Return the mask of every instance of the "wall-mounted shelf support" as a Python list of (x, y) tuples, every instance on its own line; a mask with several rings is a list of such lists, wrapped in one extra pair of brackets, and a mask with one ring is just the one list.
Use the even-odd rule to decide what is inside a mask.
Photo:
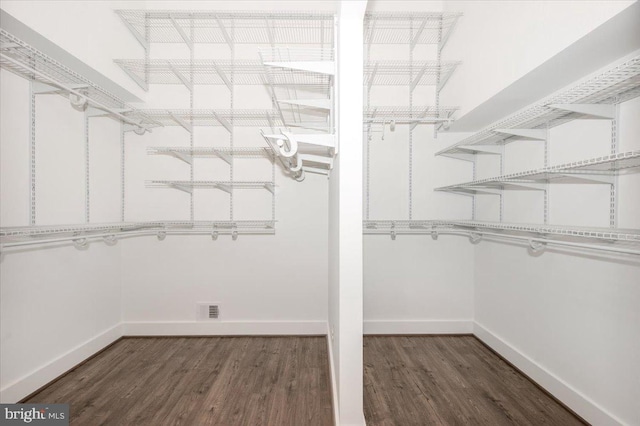
[(616, 104), (552, 104), (548, 107), (555, 109), (571, 112), (587, 115), (590, 118), (615, 119), (616, 115)]
[(167, 61), (167, 64), (170, 69), (175, 75), (185, 86), (188, 90), (192, 92), (193, 90), (193, 86), (192, 82), (183, 75), (171, 62)]
[(212, 114), (215, 119), (230, 133), (234, 132), (233, 131), (233, 127), (229, 121), (219, 115), (216, 111), (212, 111)]
[(193, 131), (193, 127), (191, 123), (189, 123), (181, 118), (175, 114), (171, 112), (168, 112), (168, 113), (172, 120), (173, 120), (187, 131), (187, 132), (192, 133)]
[(272, 67), (290, 69), (292, 70), (305, 71), (327, 75), (335, 75), (335, 61), (292, 61), (290, 62), (264, 62), (264, 65)]
[(171, 22), (180, 36), (188, 47), (189, 47), (189, 49), (193, 50), (193, 42), (187, 35), (182, 28), (177, 22), (173, 15), (169, 15), (169, 18)]
[(545, 141), (547, 138), (547, 133), (546, 129), (495, 129), (494, 132), (500, 133), (532, 140), (536, 140)]
[(473, 153), (484, 154), (502, 155), (502, 147), (494, 145), (462, 145), (457, 148), (464, 151), (468, 151)]
[(330, 99), (302, 99), (300, 100), (288, 99), (286, 100), (278, 100), (278, 102), (285, 104), (294, 105), (298, 105), (303, 106), (325, 110), (332, 110), (332, 104)]

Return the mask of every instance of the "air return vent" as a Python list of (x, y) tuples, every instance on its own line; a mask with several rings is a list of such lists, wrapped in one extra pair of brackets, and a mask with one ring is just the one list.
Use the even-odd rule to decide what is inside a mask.
[(218, 320), (220, 316), (220, 307), (219, 303), (212, 302), (210, 303), (197, 303), (197, 317), (199, 321)]

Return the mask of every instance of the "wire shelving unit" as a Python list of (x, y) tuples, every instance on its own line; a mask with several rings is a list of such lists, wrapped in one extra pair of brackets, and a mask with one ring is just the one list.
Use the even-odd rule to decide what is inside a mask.
[(270, 220), (259, 221), (241, 220), (234, 221), (169, 221), (133, 222), (75, 225), (39, 226), (6, 227), (0, 228), (0, 249), (38, 244), (46, 244), (71, 242), (78, 247), (85, 247), (90, 240), (102, 240), (108, 244), (115, 244), (118, 238), (122, 238), (142, 236), (156, 236), (160, 240), (164, 240), (167, 235), (208, 235), (215, 240), (220, 235), (231, 235), (234, 240), (240, 235), (274, 235), (276, 221)]
[[(58, 94), (69, 98), (72, 106), (81, 111), (92, 111), (91, 116), (107, 116), (123, 122), (131, 126), (131, 130), (137, 130), (140, 134), (159, 124), (152, 119), (128, 105), (119, 98), (100, 86), (24, 42), (3, 29), (0, 29), (0, 67), (18, 75), (32, 82), (34, 93), (39, 94)], [(123, 113), (136, 111), (136, 119), (131, 118)]]
[(418, 86), (428, 85), (435, 86), (439, 92), (445, 85), (453, 73), (460, 62), (456, 61), (396, 61), (386, 60), (384, 61), (371, 61), (365, 65), (365, 86), (410, 86), (411, 90)]
[(331, 45), (333, 41), (334, 15), (329, 13), (298, 13), (294, 12), (272, 13), (234, 11), (230, 12), (186, 11), (118, 10), (117, 13), (135, 37), (142, 43), (148, 45), (152, 43), (193, 43), (240, 44), (299, 45), (320, 44)]
[(594, 76), (588, 78), (568, 88), (562, 90), (497, 122), (449, 147), (436, 153), (436, 155), (467, 154), (471, 152), (469, 146), (510, 142), (514, 136), (498, 131), (504, 129), (532, 129), (545, 130), (547, 126), (552, 127), (564, 123), (569, 120), (584, 117), (591, 117), (595, 114), (604, 114), (600, 117), (612, 118), (613, 108), (607, 113), (606, 108), (601, 108), (602, 112), (594, 110), (591, 114), (571, 111), (563, 108), (573, 105), (577, 106), (584, 105), (614, 105), (634, 98), (640, 95), (640, 57), (635, 57)]
[(474, 245), (484, 239), (525, 243), (533, 253), (541, 253), (548, 245), (572, 248), (587, 249), (622, 254), (640, 256), (640, 229), (633, 229), (565, 226), (460, 220), (370, 220), (363, 222), (363, 233), (367, 235), (387, 235), (394, 239), (399, 235), (430, 235), (435, 241), (442, 235), (454, 235), (467, 237)]
[(414, 46), (420, 44), (436, 44), (444, 46), (462, 14), (458, 13), (442, 13), (438, 12), (424, 13), (375, 12), (365, 14), (365, 44), (409, 44)]
[[(397, 125), (409, 125), (408, 144), (408, 220), (413, 220), (413, 162), (413, 141), (415, 128), (419, 125), (433, 125), (434, 137), (437, 137), (438, 131), (450, 125), (458, 108), (440, 106), (440, 93), (461, 63), (457, 61), (442, 61), (442, 51), (454, 30), (462, 14), (435, 12), (425, 13), (375, 12), (365, 14), (365, 30), (364, 37), (365, 51), (364, 82), (366, 97), (363, 121), (366, 134), (365, 149), (365, 194), (364, 219), (368, 220), (370, 216), (371, 160), (373, 133), (381, 133), (384, 141), (387, 130), (394, 133)], [(408, 101), (405, 105), (395, 107), (376, 105), (371, 100), (372, 89), (379, 86), (400, 87), (408, 88)], [(406, 49), (407, 58), (400, 60), (388, 60), (371, 56), (371, 48), (375, 45), (395, 45), (400, 49)], [(433, 106), (428, 106), (415, 102), (414, 91), (421, 86), (432, 86), (434, 90)], [(435, 55), (417, 58), (420, 51), (415, 51), (416, 45), (435, 45)]]
[(538, 185), (545, 183), (600, 183), (613, 185), (615, 181), (613, 177), (619, 172), (640, 172), (640, 151), (631, 151), (622, 153), (533, 170), (515, 173), (437, 188), (436, 191), (441, 191), (471, 193), (487, 193), (487, 189), (496, 188), (505, 190), (512, 189), (521, 190), (525, 189), (540, 190), (545, 190), (544, 186)]
[[(283, 125), (277, 112), (270, 110), (250, 110), (232, 109), (214, 110), (196, 109), (192, 110), (186, 109), (173, 110), (151, 109), (138, 110), (147, 117), (164, 126), (181, 126), (188, 129), (199, 126), (222, 126), (226, 128), (230, 128), (232, 122), (234, 127), (279, 127)], [(128, 116), (137, 118), (137, 113), (127, 113)]]
[(432, 106), (416, 106), (410, 107), (404, 106), (400, 107), (384, 106), (369, 106), (364, 113), (364, 119), (365, 125), (369, 123), (385, 124), (393, 121), (397, 124), (409, 124), (413, 125), (422, 124), (433, 124), (441, 122), (445, 122), (453, 120), (453, 116), (460, 109), (457, 107), (442, 107), (436, 108)]
[(266, 158), (273, 161), (274, 157), (273, 151), (267, 147), (248, 147), (226, 148), (202, 147), (151, 147), (147, 149), (147, 153), (151, 155), (167, 155), (181, 160), (192, 165), (192, 158), (219, 158), (231, 164), (234, 159)]

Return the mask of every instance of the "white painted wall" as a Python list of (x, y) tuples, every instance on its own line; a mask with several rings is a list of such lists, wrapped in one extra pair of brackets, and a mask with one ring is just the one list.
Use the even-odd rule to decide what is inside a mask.
[(329, 317), (331, 364), (335, 392), (334, 401), (337, 405), (336, 424), (341, 425), (364, 425), (363, 398), (363, 304), (362, 179), (363, 165), (361, 120), (363, 109), (362, 87), (363, 81), (363, 18), (367, 0), (341, 2), (338, 16), (337, 53), (337, 130), (339, 149), (335, 162), (334, 173), (330, 176), (329, 211), (330, 226), (329, 231)]
[[(471, 332), (473, 313), (473, 248), (465, 239), (443, 236), (437, 241), (421, 236), (398, 236), (395, 241), (384, 235), (364, 235), (364, 303), (365, 333), (375, 334)], [(369, 148), (369, 184), (365, 186), (365, 218), (373, 220), (409, 220), (409, 160), (412, 156), (412, 199), (411, 218), (416, 219), (467, 218), (472, 211), (467, 199), (433, 191), (436, 187), (471, 179), (471, 170), (467, 163), (434, 156), (435, 152), (454, 142), (448, 135), (441, 135), (435, 140), (432, 125), (418, 125), (413, 132), (413, 151), (409, 150), (409, 126), (397, 124), (395, 132), (390, 132), (387, 124), (383, 141), (381, 124), (374, 126)], [(372, 106), (403, 106), (409, 104), (409, 88), (400, 86), (373, 86), (368, 102)], [(425, 12), (442, 10), (443, 2), (399, 2), (371, 1), (367, 9), (373, 12), (406, 11)], [(410, 60), (409, 47), (405, 45), (373, 45), (368, 50), (369, 60)], [(435, 100), (433, 87), (416, 87), (412, 103), (417, 106), (433, 105)], [(436, 60), (435, 46), (425, 45), (414, 48), (414, 61)]]
[[(119, 336), (121, 294), (120, 287), (120, 246), (108, 247), (101, 243), (95, 243), (85, 250), (76, 250), (71, 244), (5, 250), (0, 261), (0, 399), (4, 402), (15, 402), (81, 361)], [(73, 110), (64, 98), (56, 96), (39, 96), (36, 105), (37, 122), (36, 131), (36, 219), (43, 224), (84, 223), (85, 187), (84, 171), (83, 114)], [(2, 70), (0, 74), (0, 183), (0, 226), (16, 226), (29, 224), (29, 86), (26, 80)], [(119, 124), (111, 120), (93, 119), (90, 126), (92, 169), (92, 216), (99, 221), (117, 221), (119, 213)], [(95, 161), (98, 154), (101, 162)]]
[[(2, 377), (3, 401), (19, 399), (123, 334), (325, 334), (328, 311), (327, 295), (328, 181), (325, 177), (310, 175), (302, 184), (286, 178), (277, 170), (276, 236), (241, 236), (236, 242), (225, 236), (215, 242), (207, 237), (169, 237), (162, 242), (150, 237), (120, 240), (114, 248), (96, 242), (86, 251), (64, 248), (31, 249), (22, 253), (6, 253), (0, 266), (2, 270)], [(110, 10), (119, 7), (138, 7), (131, 3), (97, 2), (77, 4), (70, 2), (10, 2), (5, 10), (129, 89), (138, 90), (112, 63), (112, 59), (142, 57), (138, 44)], [(70, 108), (65, 98), (49, 96), (38, 97), (37, 208), (38, 224), (84, 222), (84, 155), (82, 115)], [(145, 179), (188, 179), (188, 168), (176, 159), (147, 156), (146, 146), (189, 145), (188, 133), (179, 127), (160, 129), (144, 136), (126, 135), (126, 220), (189, 220), (189, 197), (175, 190), (145, 188)], [(28, 83), (2, 71), (1, 226), (28, 225), (29, 199)], [(91, 222), (120, 222), (120, 149), (119, 124), (107, 119), (91, 119)], [(271, 194), (266, 191), (236, 191), (234, 210), (235, 219), (271, 219)], [(201, 190), (195, 196), (196, 220), (229, 219), (229, 195), (213, 190)], [(155, 87), (145, 96), (149, 107), (188, 107), (188, 96), (184, 87)], [(237, 160), (235, 174), (236, 180), (272, 179), (269, 160)], [(237, 88), (235, 108), (271, 108), (268, 96), (260, 86)], [(228, 107), (229, 93), (219, 88), (199, 87), (195, 95), (196, 108)], [(197, 160), (195, 179), (228, 179), (229, 167), (219, 159)], [(228, 146), (229, 136), (223, 129), (196, 129), (196, 146)], [(220, 302), (222, 321), (196, 323), (196, 302)], [(236, 146), (264, 145), (257, 128), (236, 130)], [(166, 50), (152, 50), (153, 56), (185, 57), (184, 47), (166, 46)], [(228, 49), (199, 46), (197, 57), (205, 58), (228, 54)], [(319, 9), (332, 10), (333, 2), (297, 5), (300, 10)], [(257, 46), (244, 46), (240, 55), (257, 59)], [(55, 342), (27, 337), (46, 332)], [(104, 331), (118, 326), (122, 320), (130, 324), (109, 334)], [(87, 30), (87, 38), (77, 37), (76, 28)], [(161, 2), (150, 6), (171, 7), (169, 3)]]
[(443, 58), (453, 60), (462, 60), (463, 64), (456, 70), (443, 91), (443, 98), (461, 107), (461, 114), (465, 114), (542, 63), (561, 51), (634, 2), (632, 1), (604, 0), (584, 1), (559, 0), (553, 1), (525, 0), (510, 1), (494, 0), (478, 1), (468, 0), (448, 0), (444, 2), (444, 11), (464, 13), (443, 51)]
[[(637, 401), (640, 396), (640, 373), (636, 360), (640, 357), (639, 318), (636, 307), (640, 298), (640, 263), (636, 260), (570, 250), (551, 249), (540, 256), (532, 256), (521, 246), (483, 241), (475, 249), (475, 333), (592, 424), (639, 424)], [(447, 104), (461, 105), (467, 111), (607, 19), (627, 4), (620, 2), (446, 2), (446, 10), (461, 10), (465, 14), (445, 51), (447, 58), (462, 59), (463, 65), (449, 83), (444, 98)], [(601, 185), (562, 185), (550, 189), (549, 222), (553, 224), (608, 226), (609, 187)], [(550, 142), (550, 166), (609, 154), (611, 123), (606, 120), (581, 120), (552, 128)], [(542, 194), (523, 191), (510, 191), (505, 197), (504, 221), (541, 223), (543, 219)], [(519, 141), (507, 145), (505, 152), (505, 174), (543, 166), (543, 149), (541, 143)], [(638, 227), (640, 179), (636, 175), (619, 177), (619, 227)], [(640, 132), (636, 118), (640, 112), (640, 103), (637, 99), (620, 105), (620, 151), (637, 150)], [(477, 220), (499, 220), (498, 196), (478, 196)], [(477, 163), (477, 178), (500, 175), (499, 164), (487, 155)]]
[(61, 1), (41, 0), (3, 0), (1, 8), (20, 21), (109, 78), (142, 99), (144, 99), (144, 92), (112, 60), (116, 58), (127, 57), (143, 57), (143, 48), (131, 35), (114, 10), (119, 9), (144, 9), (144, 0), (94, 0), (90, 2), (78, 0)]
[[(637, 329), (640, 319), (636, 308), (640, 297), (640, 263), (637, 259), (613, 257), (578, 251), (550, 250), (539, 257), (530, 255), (525, 248), (493, 243), (481, 243), (475, 249), (475, 321), (485, 329), (535, 362), (537, 368), (523, 366), (526, 372), (537, 378), (575, 411), (594, 424), (637, 424), (639, 420), (636, 402), (640, 396), (640, 370), (636, 361), (640, 355), (640, 339)], [(609, 226), (609, 191), (607, 185), (564, 185), (550, 188), (550, 224)], [(608, 154), (611, 122), (585, 119), (551, 129), (551, 165)], [(640, 174), (620, 176), (619, 207), (619, 228), (638, 228)], [(542, 194), (526, 194), (531, 200), (523, 200), (519, 190), (505, 197), (505, 220), (512, 222), (539, 221), (542, 217)], [(630, 118), (640, 115), (640, 99), (621, 104), (620, 151), (640, 149), (636, 120)], [(530, 154), (531, 148), (516, 142), (508, 146), (506, 162), (512, 164)], [(477, 211), (483, 219), (496, 220), (497, 200), (486, 200)], [(545, 371), (568, 388), (560, 387), (537, 369)], [(531, 168), (521, 161), (518, 170)]]

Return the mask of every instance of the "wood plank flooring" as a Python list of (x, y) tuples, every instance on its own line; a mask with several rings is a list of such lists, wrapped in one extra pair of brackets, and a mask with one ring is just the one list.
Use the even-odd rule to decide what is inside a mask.
[(566, 426), (583, 424), (580, 420), (487, 348), (473, 336), (436, 336), (386, 337), (369, 336), (364, 338), (364, 352), (365, 416), (368, 426), (415, 425), (557, 425)]
[(150, 338), (125, 338), (25, 401), (31, 403), (70, 403), (71, 425), (223, 425), (227, 426), (240, 425), (333, 425), (333, 415), (326, 339), (322, 337), (156, 337)]

